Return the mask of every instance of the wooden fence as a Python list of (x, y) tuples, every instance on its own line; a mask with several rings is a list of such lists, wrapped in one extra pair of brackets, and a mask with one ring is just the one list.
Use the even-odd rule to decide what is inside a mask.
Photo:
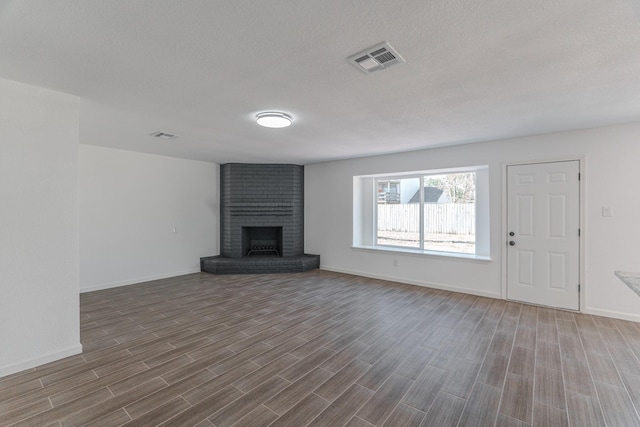
[[(425, 233), (448, 234), (475, 234), (475, 203), (465, 204), (446, 203), (440, 204), (430, 203), (424, 205)], [(378, 231), (384, 231), (412, 232), (419, 233), (419, 203), (399, 204), (378, 205)]]

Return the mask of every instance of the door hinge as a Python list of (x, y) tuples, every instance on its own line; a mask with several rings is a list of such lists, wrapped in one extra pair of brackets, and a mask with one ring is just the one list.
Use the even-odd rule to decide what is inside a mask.
[(578, 236), (581, 236), (581, 230), (579, 227), (578, 232)]
[(578, 179), (580, 182), (581, 178), (581, 173), (579, 173), (578, 175)]
[(578, 292), (582, 291), (581, 290), (581, 286), (582, 285), (578, 284)]

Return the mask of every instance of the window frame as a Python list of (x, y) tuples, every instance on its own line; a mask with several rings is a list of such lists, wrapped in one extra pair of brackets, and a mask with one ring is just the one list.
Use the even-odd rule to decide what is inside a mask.
[[(419, 240), (420, 244), (418, 248), (410, 246), (390, 245), (378, 244), (378, 226), (377, 228), (378, 221), (378, 201), (377, 199), (373, 211), (373, 224), (374, 222), (373, 238), (374, 246), (389, 248), (401, 248), (413, 250), (424, 250), (423, 246), (424, 246), (423, 240), (424, 236), (423, 229), (424, 213), (424, 209), (419, 209)], [(379, 181), (389, 181), (396, 180), (400, 181), (404, 179), (418, 179), (419, 183), (419, 190), (420, 206), (423, 206), (423, 184), (422, 175), (415, 175), (389, 176), (387, 177), (374, 177), (374, 187), (377, 188)]]
[[(489, 228), (490, 224), (489, 211), (489, 165), (477, 165), (473, 166), (429, 170), (354, 176), (353, 249), (360, 249), (391, 253), (404, 253), (414, 255), (436, 256), (448, 258), (487, 261), (491, 260), (490, 255)], [(474, 218), (476, 226), (476, 232), (474, 242), (474, 253), (443, 251), (424, 249), (425, 220), (424, 205), (424, 179), (429, 176), (449, 174), (466, 173), (475, 172), (475, 195)], [(419, 217), (420, 243), (419, 248), (408, 246), (378, 244), (378, 180), (385, 181), (408, 179), (418, 178), (419, 182), (420, 213)], [(484, 231), (479, 235), (479, 227), (486, 227)], [(367, 190), (371, 192), (372, 198), (366, 195)], [(479, 236), (483, 240), (481, 245), (478, 240)], [(367, 219), (367, 209), (371, 212)], [(369, 184), (365, 182), (371, 180)]]

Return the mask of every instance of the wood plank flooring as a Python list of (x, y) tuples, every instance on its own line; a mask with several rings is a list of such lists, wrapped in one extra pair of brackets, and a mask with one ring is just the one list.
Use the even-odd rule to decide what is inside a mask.
[(640, 426), (640, 324), (316, 270), (302, 274), (221, 276), (196, 274), (80, 295), (83, 354), (0, 379), (0, 426), (295, 426), (367, 427), (376, 426)]

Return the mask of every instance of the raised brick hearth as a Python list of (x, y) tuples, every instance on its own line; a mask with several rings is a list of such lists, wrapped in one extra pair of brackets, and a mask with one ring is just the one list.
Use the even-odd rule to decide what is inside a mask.
[(302, 255), (300, 256), (281, 257), (269, 256), (263, 256), (236, 258), (229, 258), (220, 256), (204, 257), (200, 259), (201, 271), (216, 274), (255, 274), (278, 273), (292, 273), (308, 271), (319, 267), (319, 255)]
[(233, 163), (221, 165), (220, 190), (220, 256), (207, 257), (201, 258), (201, 271), (218, 274), (300, 272), (319, 267), (319, 255), (304, 255), (304, 167), (299, 165), (281, 164), (245, 164)]

